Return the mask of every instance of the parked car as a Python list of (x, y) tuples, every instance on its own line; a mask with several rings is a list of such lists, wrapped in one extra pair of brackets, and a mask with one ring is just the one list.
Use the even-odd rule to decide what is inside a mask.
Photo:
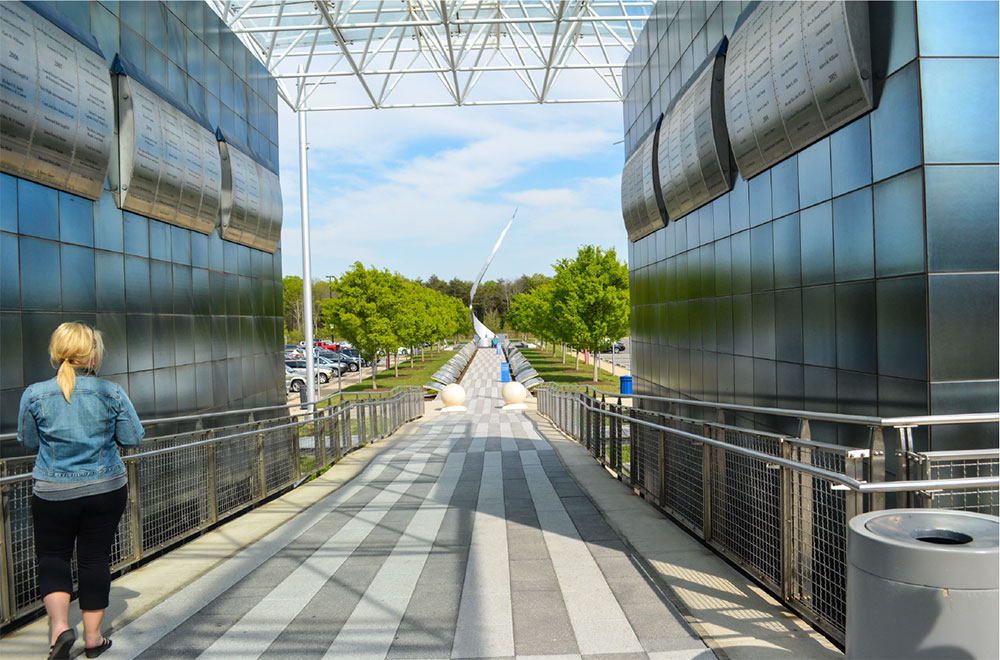
[(362, 366), (368, 366), (365, 361), (332, 351), (324, 350), (317, 351), (317, 357), (322, 357), (335, 362), (340, 362), (344, 363), (346, 369), (353, 372), (359, 371)]
[(368, 361), (361, 357), (358, 351), (351, 347), (346, 347), (342, 345), (339, 354), (348, 359), (349, 360), (357, 361), (362, 367), (370, 366)]
[[(286, 365), (285, 370), (285, 374), (286, 392), (300, 392), (305, 387), (306, 379), (306, 375), (297, 371)], [(319, 381), (320, 374), (316, 372), (316, 380)]]
[(608, 352), (612, 352), (617, 353), (625, 350), (625, 345), (620, 341), (613, 341), (606, 337), (604, 341), (599, 347), (599, 352), (603, 353)]
[(332, 368), (338, 371), (334, 375), (347, 372), (352, 371), (350, 362), (336, 358), (327, 357), (319, 354), (315, 359), (315, 364), (320, 366)]
[[(319, 382), (325, 384), (333, 377), (339, 375), (340, 371), (337, 367), (319, 365), (314, 363), (314, 371), (317, 375)], [(297, 360), (287, 360), (285, 365), (303, 373), (306, 369), (306, 359), (299, 359)]]

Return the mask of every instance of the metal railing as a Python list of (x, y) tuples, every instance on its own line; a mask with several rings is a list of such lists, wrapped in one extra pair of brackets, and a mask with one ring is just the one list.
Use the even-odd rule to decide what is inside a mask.
[[(345, 394), (338, 404), (330, 405), (332, 396), (312, 403), (268, 407), (144, 421), (144, 425), (182, 422), (195, 430), (147, 439), (139, 447), (121, 452), (127, 470), (129, 499), (112, 548), (112, 572), (123, 570), (162, 550), (175, 545), (311, 478), (354, 449), (391, 434), (405, 423), (423, 414), (424, 406), (421, 387), (397, 387), (383, 394)], [(3, 528), (0, 543), (0, 624), (6, 624), (40, 609), (31, 510), (33, 456), (0, 460), (0, 502)], [(208, 429), (199, 429), (208, 418), (220, 416), (245, 417), (245, 422)], [(265, 412), (278, 415), (258, 422), (253, 417)]]
[[(897, 492), (910, 505), (958, 508), (997, 515), (1000, 450), (965, 452), (913, 452), (911, 429), (928, 424), (1000, 423), (1000, 413), (889, 419), (711, 403), (640, 395), (628, 397), (643, 404), (642, 409), (621, 404), (622, 396), (583, 386), (560, 386), (549, 383), (537, 388), (538, 411), (587, 448), (598, 461), (715, 550), (745, 570), (809, 622), (843, 644), (846, 632), (846, 545), (848, 521), (857, 514), (885, 508), (885, 493)], [(869, 429), (869, 446), (860, 449), (809, 440), (809, 421), (862, 425)], [(731, 413), (747, 413), (796, 419), (800, 433), (794, 437), (726, 423)], [(885, 481), (885, 432), (899, 433), (903, 471), (898, 481)], [(681, 414), (694, 408), (714, 413), (716, 422)]]

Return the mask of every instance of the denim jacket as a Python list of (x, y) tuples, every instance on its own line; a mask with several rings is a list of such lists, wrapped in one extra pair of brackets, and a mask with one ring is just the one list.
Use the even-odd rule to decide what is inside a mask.
[(33, 472), (34, 479), (57, 482), (82, 482), (113, 477), (126, 472), (116, 444), (138, 447), (145, 433), (132, 404), (119, 384), (89, 376), (77, 376), (70, 404), (66, 401), (55, 378), (30, 385), (24, 392), (20, 401), (17, 440), (28, 450), (38, 450)]

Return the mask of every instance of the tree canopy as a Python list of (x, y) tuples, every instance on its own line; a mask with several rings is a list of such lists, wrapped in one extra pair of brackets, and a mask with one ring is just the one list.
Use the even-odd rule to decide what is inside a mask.
[[(530, 332), (545, 340), (570, 344), (578, 348), (586, 348), (595, 353), (609, 340), (615, 340), (628, 333), (630, 321), (628, 278), (627, 266), (619, 262), (614, 249), (604, 250), (599, 247), (589, 245), (580, 247), (575, 259), (562, 259), (554, 264), (555, 278), (529, 292), (514, 296), (508, 320), (513, 327)], [(594, 359), (594, 380), (597, 381), (597, 363)]]
[[(400, 275), (375, 268), (367, 268), (358, 261), (352, 268), (334, 281), (330, 298), (321, 301), (323, 323), (337, 334), (351, 342), (365, 358), (376, 364), (379, 355), (392, 355), (401, 347), (412, 348), (471, 331), (467, 310), (460, 300), (423, 286)], [(377, 389), (377, 369), (373, 369), (372, 386)]]

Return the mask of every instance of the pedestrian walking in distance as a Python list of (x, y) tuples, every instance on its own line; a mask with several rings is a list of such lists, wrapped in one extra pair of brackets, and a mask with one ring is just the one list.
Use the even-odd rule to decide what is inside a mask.
[(73, 322), (61, 324), (53, 333), (48, 347), (52, 366), (58, 370), (55, 378), (30, 385), (21, 396), (18, 420), (18, 440), (27, 450), (38, 450), (33, 470), (32, 513), (37, 560), (38, 584), (49, 619), (50, 645), (49, 658), (69, 658), (77, 634), (69, 622), (69, 605), (73, 589), (71, 562), (75, 543), (77, 552), (79, 605), (82, 615), (86, 658), (96, 658), (111, 647), (111, 640), (103, 635), (101, 624), (109, 602), (111, 546), (127, 500), (127, 474), (117, 446), (138, 446), (145, 435), (132, 403), (120, 385), (97, 377), (104, 350), (101, 334), (89, 325)]

